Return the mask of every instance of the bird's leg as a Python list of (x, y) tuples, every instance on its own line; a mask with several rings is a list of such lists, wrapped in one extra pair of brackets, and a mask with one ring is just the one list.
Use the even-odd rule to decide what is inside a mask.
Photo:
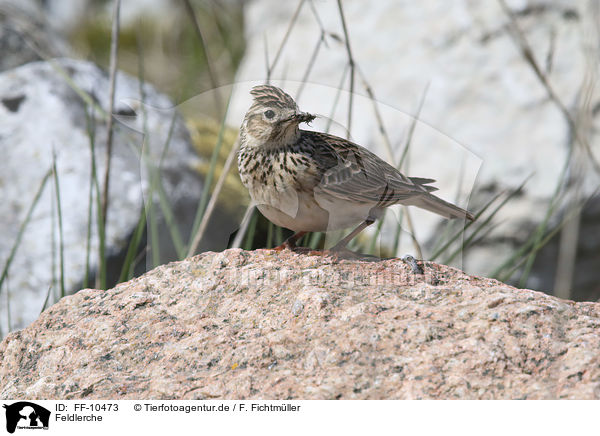
[(296, 247), (296, 242), (303, 236), (308, 232), (305, 231), (301, 231), (294, 234), (288, 238), (280, 245), (274, 248), (274, 250), (281, 251), (279, 250), (287, 249), (294, 250)]
[(331, 251), (339, 251), (344, 250), (347, 244), (362, 231), (367, 227), (372, 224), (376, 221), (372, 218), (368, 218), (360, 224), (348, 235), (338, 242), (335, 246), (331, 248)]

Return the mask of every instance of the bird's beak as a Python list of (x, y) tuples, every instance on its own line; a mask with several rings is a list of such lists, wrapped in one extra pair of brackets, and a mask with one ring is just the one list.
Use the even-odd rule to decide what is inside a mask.
[(316, 117), (315, 115), (305, 112), (299, 112), (301, 113), (297, 113), (295, 117), (298, 121), (299, 122), (308, 122), (313, 121)]
[(297, 112), (286, 120), (287, 121), (292, 121), (292, 120), (298, 123), (306, 122), (310, 122), (316, 118), (316, 116), (306, 112)]

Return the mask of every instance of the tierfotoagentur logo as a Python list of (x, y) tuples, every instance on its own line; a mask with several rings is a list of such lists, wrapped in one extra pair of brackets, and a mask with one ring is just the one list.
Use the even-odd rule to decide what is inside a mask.
[(10, 433), (14, 433), (16, 429), (42, 429), (47, 430), (49, 425), (50, 411), (43, 407), (31, 402), (22, 401), (8, 405), (4, 404), (6, 419), (6, 430)]

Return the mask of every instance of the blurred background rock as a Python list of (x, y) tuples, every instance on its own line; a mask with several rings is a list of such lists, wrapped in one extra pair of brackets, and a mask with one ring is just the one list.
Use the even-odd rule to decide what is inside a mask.
[[(269, 73), (293, 92), (303, 86), (299, 107), (332, 117), (347, 128), (349, 97), (343, 94), (335, 112), (331, 110), (337, 87), (355, 90), (351, 121), (351, 137), (387, 157), (377, 116), (366, 98), (371, 90), (380, 106), (383, 123), (397, 163), (411, 128), (411, 115), (419, 118), (411, 140), (410, 153), (404, 168), (410, 175), (436, 178), (442, 195), (476, 211), (496, 194), (525, 185), (474, 238), (478, 241), (463, 251), (463, 263), (456, 259), (452, 262), (475, 274), (497, 276), (516, 285), (550, 291), (577, 299), (597, 299), (600, 295), (597, 272), (600, 265), (599, 201), (600, 119), (599, 55), (600, 51), (600, 1), (539, 0), (502, 2), (497, 0), (444, 2), (432, 0), (421, 2), (378, 1), (366, 5), (359, 1), (343, 1), (343, 5), (355, 71), (351, 86), (348, 55), (338, 4), (334, 1), (318, 2), (253, 2), (245, 10), (247, 42), (246, 54), (236, 77), (241, 82), (265, 76), (265, 51), (278, 60)], [(415, 235), (423, 242), (425, 258), (430, 255), (444, 230), (436, 216), (414, 209)], [(545, 235), (560, 227), (558, 234), (537, 250), (525, 244), (537, 231)], [(520, 259), (498, 268), (522, 248), (530, 257), (517, 268)], [(243, 113), (246, 102), (236, 98), (232, 119)], [(405, 238), (397, 254), (412, 251), (410, 238)], [(576, 210), (576, 203), (586, 206), (565, 223), (564, 218)]]
[[(211, 90), (206, 57), (198, 43), (196, 28), (184, 3), (166, 1), (122, 2), (114, 113), (118, 121), (114, 127), (108, 219), (104, 244), (104, 266), (100, 261), (97, 219), (98, 195), (90, 197), (91, 163), (90, 144), (94, 139), (97, 181), (102, 189), (106, 150), (107, 126), (105, 113), (109, 108), (109, 57), (114, 3), (110, 1), (84, 1), (78, 2), (1, 0), (0, 5), (0, 100), (0, 146), (5, 156), (0, 162), (0, 187), (4, 202), (0, 212), (0, 269), (2, 276), (0, 291), (0, 333), (24, 327), (61, 296), (87, 286), (106, 287), (165, 262), (185, 256), (174, 240), (188, 240), (221, 124), (212, 96), (202, 98), (202, 92)], [(225, 83), (232, 81), (244, 47), (241, 2), (191, 2), (211, 58), (212, 73)], [(244, 209), (240, 199), (246, 201), (235, 172), (227, 177), (221, 201), (210, 221), (211, 228), (198, 250), (226, 248), (229, 235), (235, 231)], [(238, 128), (226, 128), (218, 162), (223, 163), (236, 138)], [(52, 179), (43, 176), (53, 165), (54, 155), (61, 209), (58, 217), (58, 196)], [(162, 195), (152, 189), (152, 169), (159, 164)], [(142, 234), (135, 233), (144, 214), (148, 214), (143, 230)], [(135, 258), (123, 269), (129, 250), (134, 250)], [(179, 112), (187, 108), (189, 112), (184, 121)], [(65, 58), (86, 60), (79, 63)], [(31, 207), (31, 218), (25, 221)], [(175, 239), (173, 228), (180, 234)]]
[[(456, 265), (471, 273), (497, 277), (515, 285), (541, 290), (577, 300), (597, 300), (600, 296), (599, 105), (600, 6), (597, 0), (440, 1), (404, 2), (388, 0), (366, 3), (358, 0), (328, 1), (145, 0), (121, 2), (118, 67), (132, 88), (119, 91), (114, 107), (135, 120), (117, 117), (119, 128), (145, 133), (132, 142), (115, 135), (115, 150), (132, 145), (142, 151), (145, 137), (157, 144), (152, 164), (159, 167), (162, 141), (174, 111), (163, 112), (157, 126), (144, 122), (145, 105), (158, 101), (181, 114), (179, 160), (183, 173), (189, 168), (199, 177), (171, 184), (167, 172), (160, 173), (170, 203), (149, 188), (153, 180), (142, 161), (121, 185), (116, 181), (110, 195), (121, 196), (126, 183), (140, 184), (129, 206), (114, 200), (108, 218), (127, 223), (120, 233), (109, 228), (105, 287), (156, 265), (185, 256), (233, 145), (242, 116), (249, 104), (248, 88), (267, 79), (291, 92), (302, 109), (322, 115), (312, 128), (350, 137), (415, 176), (437, 178), (441, 196), (476, 211), (486, 208), (478, 221), (434, 259)], [(54, 148), (58, 180), (70, 177), (61, 168), (82, 172), (82, 180), (90, 177), (90, 151), (85, 142), (87, 104), (63, 87), (63, 104), (74, 109), (63, 129), (79, 132), (71, 147), (85, 148), (79, 165), (60, 161), (65, 140), (34, 134), (45, 117), (41, 111), (26, 111), (29, 97), (20, 102), (24, 81), (35, 81), (36, 71), (45, 93), (35, 93), (35, 99), (50, 99), (61, 74), (48, 61), (59, 56), (87, 61), (74, 70), (89, 72), (95, 78), (78, 82), (85, 92), (96, 97), (101, 109), (108, 110), (108, 75), (96, 72), (94, 64), (108, 71), (114, 1), (0, 0), (0, 70), (5, 71), (0, 106), (0, 148), (5, 154), (0, 185), (3, 197), (15, 199), (0, 209), (0, 267), (5, 273), (0, 288), (0, 327), (3, 333), (30, 323), (41, 308), (60, 298), (60, 258), (56, 191), (48, 181), (21, 240), (36, 239), (43, 245), (14, 244), (38, 186), (51, 164)], [(426, 212), (396, 208), (388, 212), (384, 225), (359, 239), (356, 248), (385, 255), (416, 253), (415, 239), (425, 258), (432, 258), (460, 227), (461, 223), (449, 224)], [(234, 166), (225, 179), (205, 235), (195, 252), (224, 249), (234, 240), (249, 198), (240, 183)], [(97, 246), (64, 259), (77, 258), (79, 268), (66, 262), (67, 294), (84, 285), (99, 287)], [(245, 248), (273, 246), (287, 234), (249, 212), (237, 239)], [(66, 187), (61, 221), (67, 224), (79, 194), (78, 225), (65, 225), (64, 232), (73, 240), (87, 241), (88, 182), (68, 200)], [(107, 120), (96, 113), (99, 168), (103, 165)], [(157, 216), (143, 224), (143, 236), (136, 233), (147, 196)], [(18, 173), (39, 175), (25, 180), (28, 190), (7, 194)], [(26, 160), (17, 148), (30, 146), (37, 137), (40, 160)], [(33, 278), (26, 265), (34, 262), (46, 273)], [(123, 260), (133, 249), (135, 260), (122, 275)], [(129, 112), (121, 99), (145, 100)], [(38, 60), (46, 66), (17, 67)], [(303, 242), (322, 246), (323, 241), (314, 238)], [(87, 253), (91, 257), (88, 270), (82, 266)], [(32, 226), (49, 230), (28, 233)], [(133, 165), (124, 163), (121, 173)]]

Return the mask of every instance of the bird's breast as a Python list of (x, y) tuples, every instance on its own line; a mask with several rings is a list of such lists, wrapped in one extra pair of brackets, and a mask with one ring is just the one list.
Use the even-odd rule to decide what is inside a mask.
[(253, 152), (241, 154), (238, 160), (238, 167), (241, 180), (248, 190), (253, 200), (264, 215), (277, 225), (294, 230), (307, 230), (311, 231), (324, 230), (327, 226), (327, 213), (314, 201), (314, 190), (320, 180), (320, 175), (317, 166), (306, 154), (295, 152), (291, 150), (281, 150), (283, 151), (257, 153)]
[(290, 190), (311, 192), (321, 179), (316, 165), (307, 155), (289, 150), (269, 150), (261, 152), (252, 151), (239, 154), (238, 168), (242, 182), (249, 190), (253, 199), (257, 202), (257, 197), (263, 196), (276, 198), (280, 195)]

